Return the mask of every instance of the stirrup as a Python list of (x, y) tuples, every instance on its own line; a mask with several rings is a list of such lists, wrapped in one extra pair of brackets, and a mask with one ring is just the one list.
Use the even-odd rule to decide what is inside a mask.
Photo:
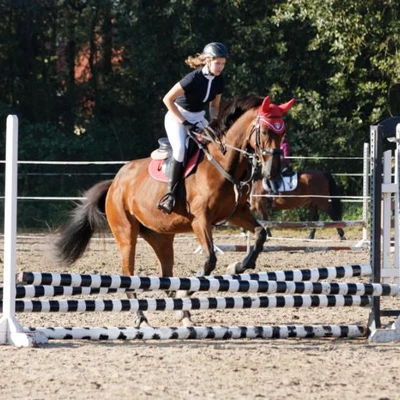
[(169, 192), (168, 192), (161, 198), (157, 206), (158, 209), (162, 211), (167, 215), (171, 213), (175, 206), (175, 197), (173, 193)]

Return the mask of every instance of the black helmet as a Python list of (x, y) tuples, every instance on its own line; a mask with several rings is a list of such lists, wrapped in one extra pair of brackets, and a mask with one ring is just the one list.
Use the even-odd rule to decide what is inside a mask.
[(218, 57), (223, 58), (228, 58), (229, 56), (228, 51), (226, 47), (223, 43), (217, 42), (213, 42), (208, 44), (204, 47), (202, 54), (207, 57), (218, 58)]

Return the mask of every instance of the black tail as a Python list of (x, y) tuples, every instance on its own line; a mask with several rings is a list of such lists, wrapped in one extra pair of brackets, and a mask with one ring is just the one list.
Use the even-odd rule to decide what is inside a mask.
[(71, 220), (60, 229), (59, 236), (55, 244), (55, 254), (56, 262), (69, 265), (73, 263), (83, 255), (87, 247), (94, 232), (106, 228), (107, 222), (105, 215), (105, 201), (107, 193), (112, 182), (112, 180), (103, 181), (95, 185), (83, 194), (84, 198), (71, 213)]
[(333, 221), (341, 221), (343, 212), (342, 205), (340, 198), (336, 197), (340, 195), (339, 189), (334, 179), (330, 173), (326, 172), (324, 174), (329, 183), (329, 191), (331, 196), (336, 196), (331, 198), (331, 203), (332, 207), (331, 210), (331, 214), (330, 216)]

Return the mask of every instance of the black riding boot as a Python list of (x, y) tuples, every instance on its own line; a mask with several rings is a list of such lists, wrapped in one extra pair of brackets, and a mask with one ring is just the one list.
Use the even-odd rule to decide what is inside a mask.
[(169, 176), (167, 193), (161, 198), (157, 207), (157, 208), (161, 210), (166, 214), (170, 214), (175, 206), (175, 194), (176, 188), (178, 184), (181, 173), (182, 162), (179, 162), (172, 158), (169, 167)]
[(269, 185), (271, 189), (271, 193), (274, 195), (278, 195), (279, 193), (279, 186), (278, 181), (274, 180), (269, 180)]
[(293, 170), (291, 166), (289, 165), (285, 167), (282, 170), (281, 175), (284, 176), (291, 176), (293, 174)]

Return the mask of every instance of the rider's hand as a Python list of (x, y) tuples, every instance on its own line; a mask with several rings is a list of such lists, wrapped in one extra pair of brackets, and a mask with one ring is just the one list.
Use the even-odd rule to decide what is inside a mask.
[(189, 122), (189, 121), (186, 120), (182, 123), (186, 129), (191, 132), (198, 133), (202, 130), (201, 129), (195, 122), (194, 124)]

